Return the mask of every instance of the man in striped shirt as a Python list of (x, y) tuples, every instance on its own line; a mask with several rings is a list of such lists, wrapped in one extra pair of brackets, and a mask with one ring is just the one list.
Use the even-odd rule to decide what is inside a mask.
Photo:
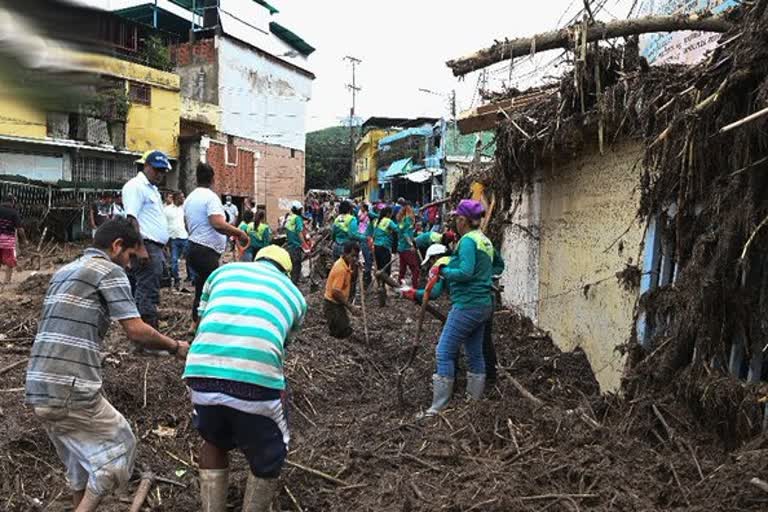
[(42, 315), (32, 349), (26, 377), (26, 403), (32, 406), (34, 413), (42, 422), (59, 456), (66, 466), (66, 474), (76, 512), (95, 511), (102, 496), (117, 486), (123, 486), (131, 476), (136, 450), (136, 440), (127, 421), (101, 394), (102, 383), (101, 366), (104, 338), (112, 321), (119, 321), (130, 340), (146, 348), (169, 351), (183, 360), (189, 348), (188, 344), (170, 339), (142, 321), (133, 298), (125, 269), (141, 247), (140, 234), (130, 220), (122, 218), (107, 221), (98, 228), (94, 237), (94, 247), (87, 249), (81, 258), (63, 267), (53, 275), (44, 301)]
[(236, 447), (243, 452), (251, 468), (243, 504), (243, 512), (268, 512), (277, 487), (277, 479), (287, 454), (289, 435), (285, 414), (284, 395), (286, 385), (283, 371), (286, 346), (289, 336), (300, 328), (307, 310), (306, 301), (289, 277), (292, 267), (290, 255), (281, 247), (270, 245), (259, 251), (254, 263), (231, 263), (220, 268), (211, 274), (204, 286), (199, 309), (200, 325), (188, 357), (184, 374), (194, 407), (193, 422), (204, 441), (200, 454), (200, 482), (203, 511), (225, 511), (228, 483), (228, 452)]

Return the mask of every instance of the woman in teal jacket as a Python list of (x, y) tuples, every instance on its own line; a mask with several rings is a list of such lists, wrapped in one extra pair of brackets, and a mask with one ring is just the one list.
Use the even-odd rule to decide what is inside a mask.
[(448, 262), (442, 260), (430, 270), (430, 281), (438, 274), (448, 287), (452, 304), (436, 350), (436, 372), (433, 376), (433, 401), (426, 413), (427, 416), (435, 415), (447, 405), (452, 395), (455, 373), (455, 362), (460, 346), (464, 345), (466, 356), (468, 360), (467, 391), (471, 399), (479, 399), (484, 391), (486, 376), (486, 370), (483, 352), (483, 342), (485, 326), (492, 313), (492, 283), (494, 252), (492, 243), (479, 228), (485, 210), (479, 202), (471, 200), (462, 200), (455, 212), (457, 230), (460, 238), (457, 249)]

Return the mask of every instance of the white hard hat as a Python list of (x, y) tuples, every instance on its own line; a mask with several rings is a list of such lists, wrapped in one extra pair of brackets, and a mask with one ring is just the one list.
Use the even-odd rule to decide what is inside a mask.
[(293, 201), (291, 204), (291, 209), (296, 210), (302, 209), (303, 207), (302, 203), (298, 201)]
[(421, 264), (423, 267), (429, 260), (429, 259), (435, 256), (440, 256), (448, 253), (448, 249), (445, 245), (441, 244), (433, 244), (428, 248), (424, 259)]

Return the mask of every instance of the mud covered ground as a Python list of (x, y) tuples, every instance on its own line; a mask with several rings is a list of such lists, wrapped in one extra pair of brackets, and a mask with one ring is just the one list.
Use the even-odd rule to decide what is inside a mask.
[[(435, 320), (426, 321), (423, 343), (413, 366), (404, 375), (403, 397), (397, 391), (397, 374), (412, 347), (418, 310), (410, 303), (391, 298), (386, 309), (375, 308), (375, 294), (368, 296), (370, 343), (365, 342), (360, 322), (356, 338), (342, 342), (328, 337), (322, 315), (320, 291), (308, 296), (310, 311), (303, 332), (288, 349), (287, 373), (292, 395), (290, 464), (285, 467), (276, 510), (315, 511), (457, 511), (700, 510), (704, 511), (761, 510), (768, 508), (768, 494), (749, 484), (751, 477), (768, 478), (768, 446), (761, 436), (732, 452), (683, 405), (665, 397), (641, 397), (628, 401), (613, 395), (601, 395), (586, 358), (582, 352), (561, 353), (544, 333), (509, 310), (496, 313), (494, 331), (501, 368), (499, 380), (486, 399), (476, 403), (464, 401), (462, 370), (451, 407), (437, 418), (417, 423), (414, 415), (429, 404), (434, 345), (441, 325)], [(105, 395), (130, 421), (140, 442), (137, 465), (184, 486), (158, 482), (153, 488), (144, 510), (199, 510), (195, 462), (199, 439), (191, 425), (189, 400), (180, 376), (183, 364), (172, 359), (137, 355), (117, 328), (111, 329), (104, 362)], [(61, 465), (42, 428), (22, 404), (25, 363), (49, 275), (42, 272), (0, 295), (0, 511), (69, 510), (68, 494)], [(188, 340), (190, 294), (163, 292), (162, 327), (166, 333)], [(231, 510), (239, 510), (246, 476), (244, 460), (235, 454), (229, 499)], [(123, 495), (108, 499), (105, 511), (125, 510), (139, 483), (136, 477)]]

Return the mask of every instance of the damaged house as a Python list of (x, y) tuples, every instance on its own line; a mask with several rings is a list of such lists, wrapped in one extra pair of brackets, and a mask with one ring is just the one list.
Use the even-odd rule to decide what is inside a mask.
[[(503, 278), (505, 302), (535, 319), (563, 349), (581, 348), (586, 353), (603, 390), (622, 390), (628, 394), (651, 387), (671, 388), (731, 440), (759, 430), (762, 422), (761, 387), (743, 386), (744, 381), (759, 383), (764, 379), (766, 269), (763, 256), (768, 240), (765, 125), (768, 75), (763, 35), (768, 23), (768, 2), (761, 1), (717, 13), (677, 14), (601, 24), (588, 22), (536, 37), (536, 49), (566, 48), (573, 51), (573, 69), (552, 87), (498, 95), (480, 112), (468, 112), (457, 123), (464, 133), (496, 127), (496, 164), (489, 172), (466, 175), (454, 194), (467, 196), (472, 183), (484, 185), (486, 200), (496, 208), (488, 232), (501, 247), (508, 266)], [(700, 31), (710, 46), (705, 58), (695, 65), (650, 65), (640, 57), (636, 35), (654, 32), (674, 33), (684, 29)], [(534, 38), (499, 41), (492, 47), (448, 63), (457, 76), (529, 52)], [(627, 37), (626, 45), (616, 48), (598, 44), (599, 39)], [(689, 47), (702, 47), (688, 36)]]

